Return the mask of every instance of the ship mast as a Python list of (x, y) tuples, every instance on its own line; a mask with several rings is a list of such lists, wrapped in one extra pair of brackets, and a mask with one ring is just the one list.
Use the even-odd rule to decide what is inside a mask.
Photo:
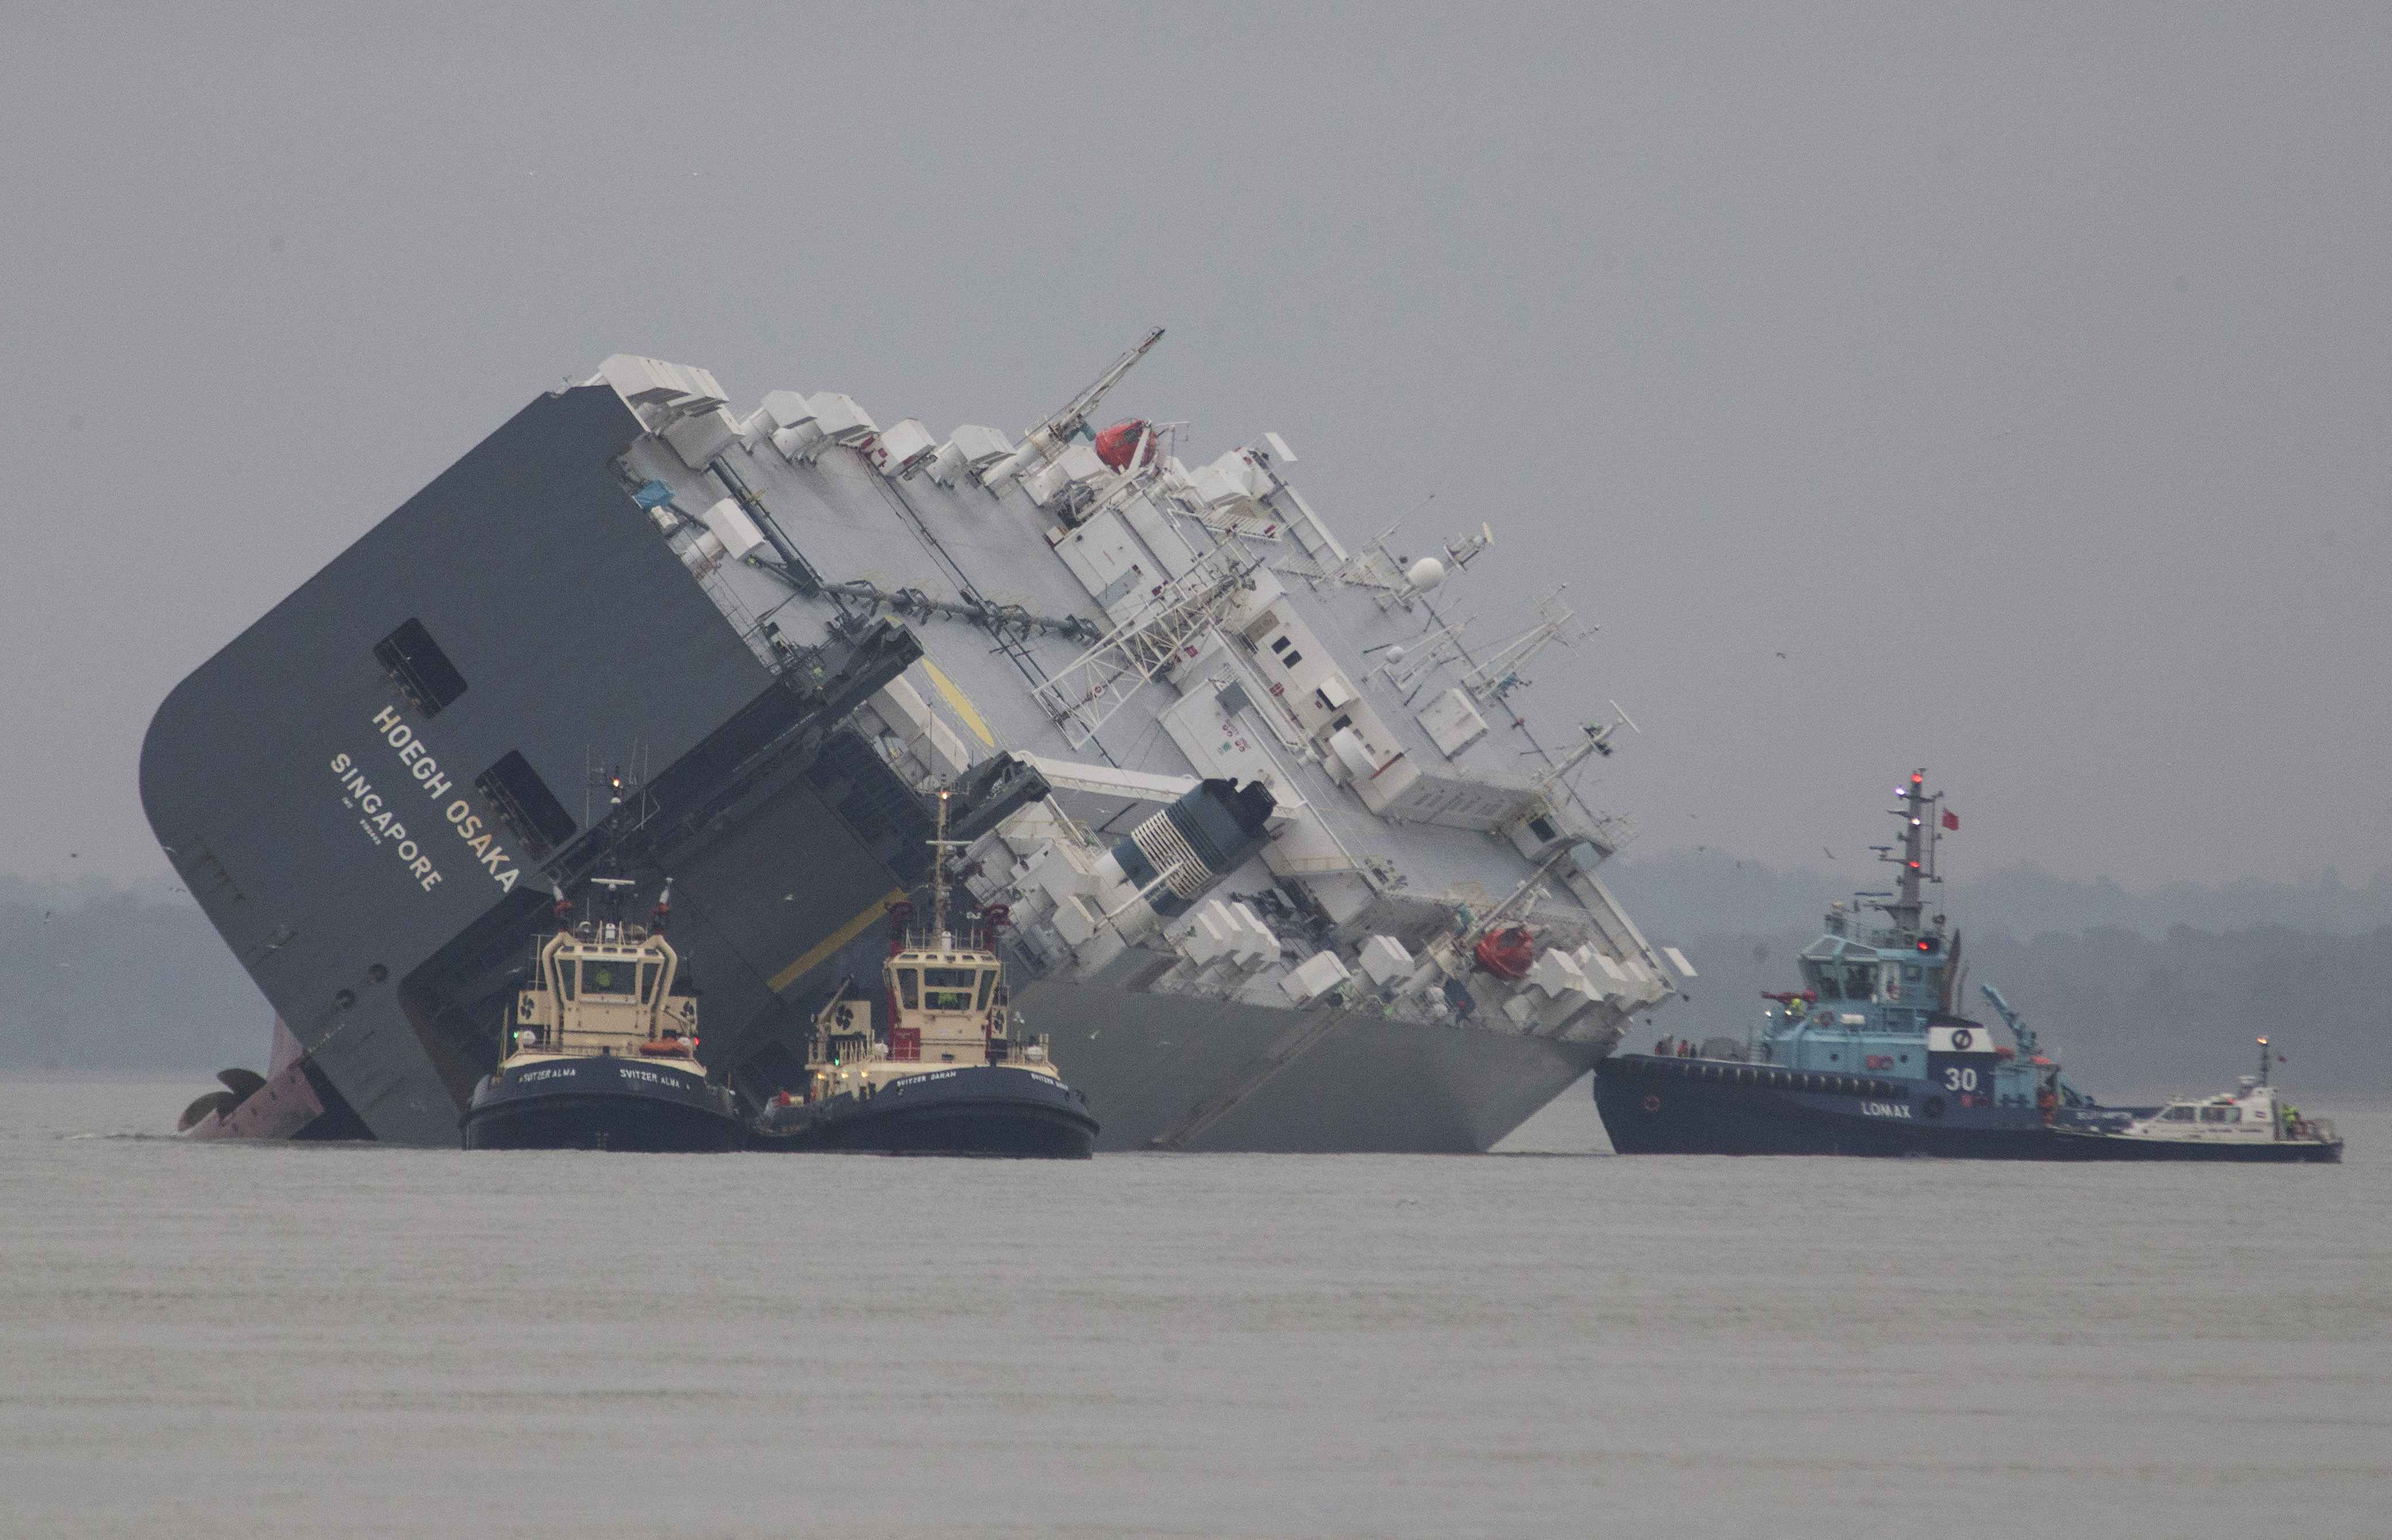
[(948, 946), (946, 911), (947, 899), (946, 863), (948, 849), (962, 847), (962, 843), (946, 839), (950, 791), (942, 787), (938, 793), (936, 836), (930, 843), (934, 849), (932, 888), (933, 910), (930, 933), (934, 945)]
[(1896, 861), (1902, 868), (1898, 893), (1892, 901), (1877, 905), (1892, 919), (1896, 929), (1906, 935), (1917, 935), (1920, 928), (1924, 885), (1938, 880), (1934, 869), (1937, 805), (1943, 794), (1928, 794), (1924, 789), (1924, 769), (1913, 771), (1906, 788), (1897, 788), (1896, 796), (1904, 798), (1904, 805), (1892, 811), (1907, 822), (1900, 847), (1878, 847), (1881, 860)]

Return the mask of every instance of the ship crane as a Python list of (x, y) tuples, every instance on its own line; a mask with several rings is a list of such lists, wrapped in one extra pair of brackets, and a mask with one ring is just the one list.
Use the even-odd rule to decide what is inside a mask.
[(2022, 1016), (2011, 1007), (2000, 992), (1991, 984), (1982, 984), (1979, 990), (2002, 1017), (2015, 1040), (2017, 1051), (2021, 1058), (2032, 1062), (2037, 1052), (2037, 1039)]
[(1165, 329), (1158, 326), (1100, 373), (1096, 380), (1047, 420), (1026, 430), (1020, 446), (989, 470), (981, 480), (993, 495), (1001, 490), (1005, 483), (1025, 471), (1034, 459), (1055, 458), (1072, 435), (1086, 429), (1087, 419), (1106, 394), (1162, 339)]

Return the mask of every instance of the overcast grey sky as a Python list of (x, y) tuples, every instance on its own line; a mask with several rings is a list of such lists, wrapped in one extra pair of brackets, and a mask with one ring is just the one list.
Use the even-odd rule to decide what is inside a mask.
[(1548, 721), (1616, 696), (1645, 730), (1589, 783), (1658, 849), (1707, 844), (1784, 863), (1853, 852), (1898, 771), (1929, 764), (1965, 819), (1954, 861), (2158, 883), (2392, 864), (2382, 597), (2392, 542), (2392, 11), (2384, 6), (1791, 9), (800, 7), (98, 7), (16, 6), (0, 65), (0, 411), (16, 437), (0, 610), (6, 776), (0, 871), (162, 877), (134, 790), (140, 734), (175, 681), (538, 392), (624, 350), (709, 366), (744, 402), (773, 387), (845, 390), (880, 418), (1021, 428), (1154, 323), (1171, 334), (1107, 406), (1185, 420), (1202, 456), (1279, 430), (1308, 498), (1354, 540), (1436, 495), (1399, 544), (1494, 524), (1465, 606), (1491, 636), (1558, 576), (1602, 633), (1538, 671)]

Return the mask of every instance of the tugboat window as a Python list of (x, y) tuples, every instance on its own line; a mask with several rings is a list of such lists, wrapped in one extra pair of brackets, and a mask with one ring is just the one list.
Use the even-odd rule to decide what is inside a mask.
[(656, 976), (659, 970), (658, 965), (654, 964), (643, 964), (639, 969), (639, 997), (643, 1003), (650, 1002), (653, 997)]
[(994, 970), (983, 971), (981, 977), (981, 986), (975, 1009), (985, 1011), (989, 1006), (995, 981), (998, 976)]
[(570, 1001), (576, 998), (576, 968), (573, 963), (566, 961), (558, 965), (560, 984), (559, 991), (565, 1000)]
[(917, 971), (913, 969), (900, 969), (897, 975), (902, 1007), (910, 1010), (919, 1008)]
[(956, 968), (930, 968), (924, 971), (924, 1001), (927, 1008), (933, 1011), (967, 1011), (972, 1008), (972, 988), (975, 981), (974, 970)]
[(1871, 964), (1849, 964), (1846, 975), (1846, 998), (1856, 1001), (1867, 1001), (1875, 992), (1875, 967)]
[(584, 993), (600, 993), (630, 996), (635, 992), (633, 965), (627, 960), (607, 960), (585, 961), (582, 965), (581, 988)]

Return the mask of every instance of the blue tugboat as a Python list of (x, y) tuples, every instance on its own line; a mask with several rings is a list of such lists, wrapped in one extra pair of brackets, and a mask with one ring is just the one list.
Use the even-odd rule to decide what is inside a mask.
[(1904, 837), (1878, 852), (1902, 869), (1896, 891), (1863, 896), (1889, 923), (1864, 925), (1860, 910), (1835, 903), (1822, 936), (1800, 953), (1800, 988), (1773, 994), (1759, 1031), (1747, 1042), (1714, 1037), (1701, 1046), (1664, 1039), (1653, 1054), (1616, 1054), (1596, 1066), (1593, 1097), (1616, 1151), (1624, 1154), (1932, 1155), (1977, 1158), (2339, 1161), (2343, 1145), (2328, 1123), (2300, 1119), (2268, 1083), (2264, 1038), (2261, 1073), (2223, 1096), (2152, 1107), (2105, 1107), (2069, 1082), (2023, 1020), (1990, 985), (1981, 991), (2006, 1025), (2011, 1042), (1961, 1013), (1961, 935), (1924, 904), (1940, 834), (1958, 822), (1926, 788), (1923, 770), (1896, 790)]

